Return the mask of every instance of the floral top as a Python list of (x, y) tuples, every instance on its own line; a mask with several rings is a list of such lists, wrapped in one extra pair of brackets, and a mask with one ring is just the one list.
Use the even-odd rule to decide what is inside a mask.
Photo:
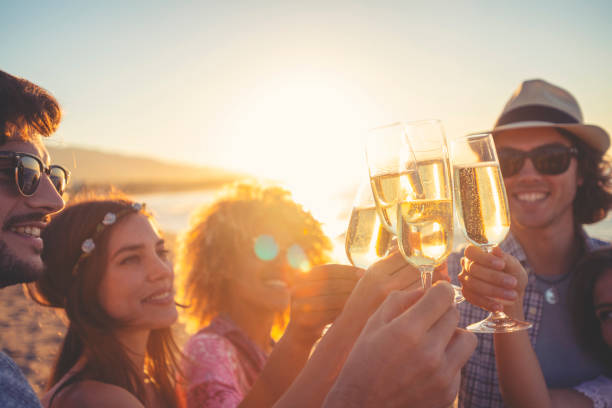
[(179, 395), (188, 408), (197, 407), (224, 408), (237, 407), (248, 392), (261, 372), (268, 357), (264, 351), (258, 346), (237, 326), (227, 317), (218, 316), (205, 328), (199, 331), (188, 340), (183, 350), (185, 357), (182, 367), (184, 372), (186, 383), (183, 387), (179, 388)]

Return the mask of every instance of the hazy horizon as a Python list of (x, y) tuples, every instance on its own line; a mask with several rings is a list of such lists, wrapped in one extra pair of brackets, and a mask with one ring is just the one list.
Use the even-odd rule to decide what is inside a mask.
[(283, 181), (310, 207), (326, 206), (333, 191), (357, 183), (364, 174), (362, 135), (368, 128), (400, 120), (441, 118), (449, 138), (491, 127), (509, 96), (523, 79), (543, 78), (571, 91), (580, 103), (586, 121), (612, 131), (612, 81), (608, 80), (612, 57), (612, 3), (605, 1), (556, 1), (499, 3), (482, 0), (461, 2), (367, 1), (314, 2), (182, 2), (178, 4), (154, 1), (88, 3), (58, 2), (2, 2), (3, 17), (0, 68), (44, 86), (54, 94), (63, 106), (65, 117), (53, 142), (208, 166), (216, 166)]

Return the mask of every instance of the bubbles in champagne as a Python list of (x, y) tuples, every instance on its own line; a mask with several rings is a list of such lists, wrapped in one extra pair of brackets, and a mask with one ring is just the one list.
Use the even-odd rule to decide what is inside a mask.
[(354, 266), (366, 268), (387, 253), (393, 235), (387, 231), (382, 225), (377, 215), (377, 211), (375, 207), (355, 207), (352, 212), (347, 233), (345, 244), (345, 248), (348, 259)]
[(417, 266), (428, 265), (436, 265), (443, 261), (450, 253), (452, 246), (453, 223), (452, 200), (414, 200), (401, 203), (398, 209), (398, 238), (400, 250), (406, 259)]
[(502, 180), (499, 166), (493, 162), (487, 162), (472, 166), (455, 166), (454, 175), (457, 207), (460, 223), (467, 237), (473, 244), (483, 246), (491, 246), (500, 243), (505, 237), (509, 231), (510, 221), (505, 190)]

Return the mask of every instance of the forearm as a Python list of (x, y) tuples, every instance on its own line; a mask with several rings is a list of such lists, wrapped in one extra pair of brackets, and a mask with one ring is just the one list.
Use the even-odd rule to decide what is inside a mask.
[(359, 323), (359, 320), (345, 314), (340, 316), (321, 340), (302, 371), (288, 390), (276, 404), (274, 408), (320, 407), (328, 393), (334, 384), (339, 373), (353, 345), (365, 323)]
[[(527, 330), (510, 333), (495, 334), (494, 340), (498, 374), (500, 389), (505, 403), (512, 407), (523, 407), (546, 408), (551, 407), (551, 401), (545, 380), (535, 352), (531, 346)], [(523, 311), (519, 313), (512, 313), (514, 318), (523, 319)]]
[(316, 339), (312, 338), (307, 339), (302, 338), (293, 331), (291, 327), (288, 327), (284, 335), (276, 345), (270, 355), (262, 372), (253, 386), (247, 395), (240, 404), (241, 408), (256, 407), (270, 407), (278, 400), (289, 387), (293, 381), (300, 372), (308, 359), (312, 346)]

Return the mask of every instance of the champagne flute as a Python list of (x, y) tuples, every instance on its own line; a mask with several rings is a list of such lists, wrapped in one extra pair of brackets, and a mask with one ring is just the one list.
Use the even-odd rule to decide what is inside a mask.
[(386, 255), (391, 247), (393, 236), (383, 225), (380, 220), (370, 184), (369, 178), (364, 178), (359, 187), (354, 201), (348, 228), (345, 239), (345, 248), (347, 256), (352, 265), (366, 269), (372, 264)]
[(453, 224), (452, 193), (449, 158), (441, 123), (436, 119), (405, 123), (405, 142), (400, 152), (400, 183), (405, 194), (397, 204), (397, 231), (399, 248), (405, 259), (419, 269), (423, 288), (427, 289), (431, 286), (434, 269), (445, 261), (452, 249)]
[(382, 225), (389, 232), (395, 235), (397, 230), (397, 214), (396, 209), (397, 203), (403, 199), (403, 193), (400, 183), (399, 163), (400, 159), (399, 153), (403, 143), (404, 131), (402, 122), (397, 122), (392, 124), (374, 128), (369, 132), (366, 142), (366, 156), (369, 172), (372, 192)]
[[(452, 148), (454, 188), (455, 200), (459, 222), (468, 241), (488, 252), (505, 238), (510, 229), (510, 218), (505, 187), (502, 178), (493, 138), (489, 132), (480, 134), (472, 134), (453, 140), (451, 144)], [(479, 333), (503, 333), (524, 330), (532, 327), (531, 323), (513, 319), (501, 311), (490, 312), (486, 319), (468, 326), (468, 330)]]

